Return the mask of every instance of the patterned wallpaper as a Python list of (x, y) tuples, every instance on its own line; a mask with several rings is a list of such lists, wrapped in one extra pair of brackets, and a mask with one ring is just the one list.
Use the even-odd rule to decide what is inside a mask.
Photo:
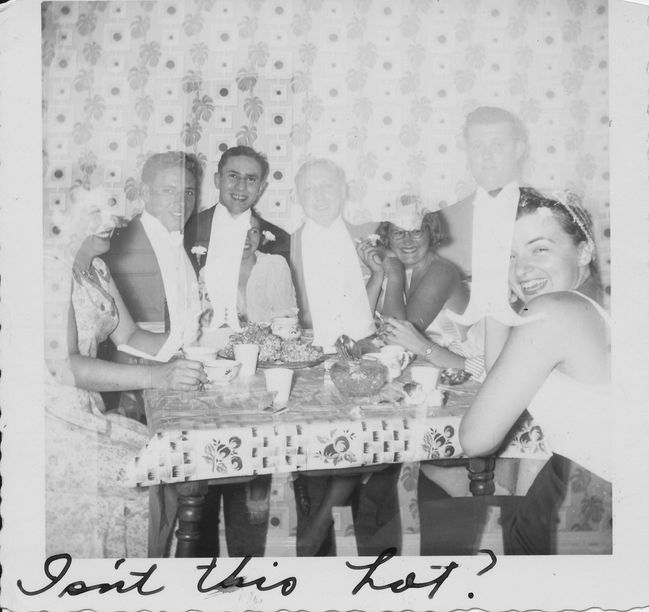
[(211, 177), (222, 150), (237, 143), (249, 144), (267, 154), (271, 163), (270, 185), (259, 206), (264, 215), (292, 231), (302, 217), (292, 195), (292, 179), (298, 166), (309, 156), (328, 156), (346, 168), (351, 190), (346, 216), (355, 223), (379, 217), (382, 206), (402, 192), (419, 192), (431, 207), (446, 206), (472, 190), (462, 147), (461, 128), (465, 113), (482, 104), (501, 105), (521, 115), (530, 131), (531, 151), (524, 178), (535, 187), (554, 190), (569, 187), (583, 195), (596, 220), (604, 280), (608, 281), (608, 6), (604, 0), (159, 0), (43, 3), (43, 79), (46, 212), (65, 207), (65, 191), (75, 179), (109, 186), (129, 213), (138, 207), (138, 174), (144, 159), (152, 152), (180, 148), (197, 153), (207, 169), (202, 204), (206, 208), (217, 200)]
[[(217, 199), (211, 178), (222, 150), (237, 143), (251, 145), (268, 155), (271, 166), (270, 184), (259, 206), (263, 215), (292, 231), (302, 217), (292, 195), (292, 179), (299, 165), (310, 156), (327, 156), (342, 164), (351, 184), (346, 216), (354, 223), (378, 218), (383, 205), (403, 192), (419, 192), (432, 208), (447, 206), (473, 190), (462, 148), (461, 128), (465, 114), (479, 105), (500, 105), (520, 115), (528, 125), (531, 147), (523, 178), (537, 188), (555, 190), (567, 187), (580, 193), (595, 219), (604, 283), (609, 280), (608, 45), (608, 8), (606, 0), (147, 0), (143, 1), (51, 2), (42, 3), (43, 34), (44, 198), (46, 241), (54, 210), (65, 214), (67, 189), (76, 181), (107, 186), (127, 215), (138, 209), (139, 170), (149, 153), (180, 148), (197, 154), (207, 170), (201, 206), (211, 206)], [(610, 530), (610, 501), (599, 490), (600, 482), (584, 483), (575, 478), (563, 530)], [(296, 524), (290, 486), (279, 477), (274, 490), (270, 533), (289, 534)], [(418, 533), (415, 499), (416, 469), (404, 465), (401, 489), (406, 532)], [(350, 534), (349, 521), (337, 519), (338, 534)]]

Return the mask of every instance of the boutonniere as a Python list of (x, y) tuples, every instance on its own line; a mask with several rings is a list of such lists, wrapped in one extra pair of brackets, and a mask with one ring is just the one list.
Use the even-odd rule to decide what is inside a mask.
[(201, 257), (205, 255), (207, 253), (207, 249), (205, 246), (199, 245), (194, 245), (190, 250), (192, 254), (196, 257), (196, 260), (199, 267), (201, 266)]
[(264, 238), (264, 244), (271, 242), (276, 240), (276, 236), (270, 231), (265, 229), (262, 233), (262, 234)]

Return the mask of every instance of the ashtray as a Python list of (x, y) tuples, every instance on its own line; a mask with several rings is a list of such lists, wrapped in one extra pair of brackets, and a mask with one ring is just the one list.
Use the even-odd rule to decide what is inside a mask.
[(448, 385), (458, 385), (463, 383), (467, 381), (471, 376), (471, 374), (465, 370), (460, 368), (448, 368), (441, 370), (439, 380), (441, 384)]

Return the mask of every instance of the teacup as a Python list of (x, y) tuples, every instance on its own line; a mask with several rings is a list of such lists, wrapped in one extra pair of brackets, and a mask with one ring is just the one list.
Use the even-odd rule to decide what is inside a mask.
[(216, 359), (217, 351), (216, 347), (202, 346), (187, 346), (182, 349), (186, 359), (198, 361), (205, 363), (207, 361)]
[(389, 345), (384, 347), (378, 352), (366, 354), (362, 357), (376, 360), (385, 365), (388, 370), (388, 378), (390, 381), (398, 377), (408, 365), (411, 359), (411, 355), (400, 346), (396, 345)]
[(210, 382), (215, 383), (227, 383), (232, 381), (238, 374), (241, 367), (241, 363), (237, 361), (222, 359), (214, 359), (203, 362), (203, 366), (206, 374)]
[(301, 329), (299, 325), (297, 317), (275, 317), (271, 323), (271, 330), (273, 334), (285, 339), (298, 339), (301, 335)]

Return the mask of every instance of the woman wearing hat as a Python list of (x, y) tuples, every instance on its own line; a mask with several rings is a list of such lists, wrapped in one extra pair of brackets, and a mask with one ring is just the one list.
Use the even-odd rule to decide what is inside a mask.
[[(456, 266), (436, 253), (436, 247), (444, 241), (445, 235), (441, 214), (425, 210), (416, 196), (402, 196), (377, 229), (378, 239), (365, 241), (358, 246), (359, 254), (372, 272), (367, 287), (370, 304), (383, 315), (385, 324), (382, 336), (386, 342), (400, 345), (438, 367), (464, 368), (478, 378), (484, 373), (483, 346), (484, 332), (476, 326), (468, 328), (461, 326), (448, 316), (449, 312), (464, 312), (469, 300), (469, 290)], [(418, 487), (418, 503), (421, 526), (421, 555), (464, 554), (473, 552), (482, 528), (483, 516), (464, 517), (461, 512), (448, 513), (446, 502), (452, 497), (467, 495), (467, 480), (463, 468), (441, 468), (422, 461)]]
[(456, 266), (436, 253), (436, 247), (444, 241), (445, 234), (441, 213), (425, 210), (416, 196), (407, 195), (401, 197), (394, 208), (379, 226), (377, 232), (378, 239), (363, 241), (358, 247), (359, 254), (371, 271), (367, 287), (370, 305), (381, 313), (386, 323), (383, 336), (387, 342), (398, 344), (439, 367), (453, 367), (465, 369), (478, 377), (483, 371), (482, 348), (482, 334), (475, 329), (463, 327), (447, 316), (448, 312), (463, 312), (469, 300), (469, 290)]

